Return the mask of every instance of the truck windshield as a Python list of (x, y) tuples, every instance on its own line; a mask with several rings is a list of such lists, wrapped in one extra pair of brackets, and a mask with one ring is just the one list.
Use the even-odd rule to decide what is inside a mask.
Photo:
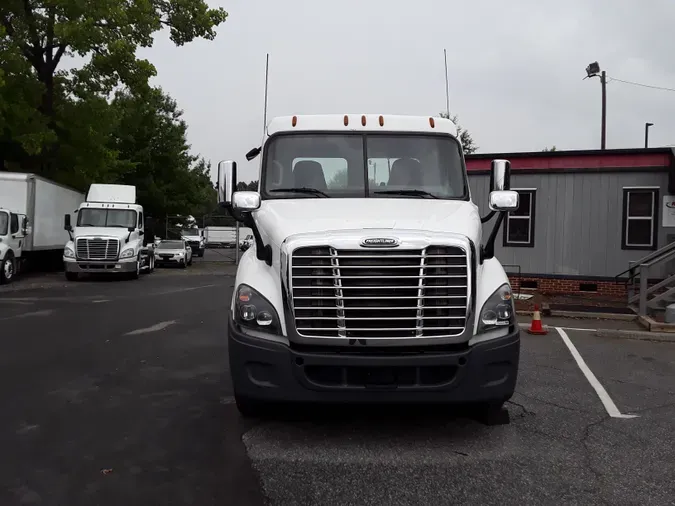
[(109, 209), (83, 208), (78, 213), (77, 226), (84, 227), (112, 227), (127, 228), (136, 226), (136, 211), (130, 210)]
[(7, 235), (8, 231), (9, 217), (8, 213), (4, 212), (0, 212), (0, 236), (4, 236)]
[(449, 136), (422, 134), (379, 134), (305, 133), (299, 134), (280, 135), (271, 139), (266, 147), (265, 158), (262, 174), (262, 196), (266, 199), (301, 198), (361, 198), (365, 197), (467, 199), (468, 193), (460, 146), (456, 140)]

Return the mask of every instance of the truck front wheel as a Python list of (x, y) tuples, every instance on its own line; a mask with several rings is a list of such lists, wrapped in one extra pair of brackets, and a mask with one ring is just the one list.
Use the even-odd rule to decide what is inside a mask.
[(70, 272), (66, 271), (65, 274), (66, 279), (69, 281), (77, 281), (79, 280), (79, 276), (78, 273), (74, 272)]
[(139, 254), (136, 261), (135, 270), (131, 274), (132, 279), (138, 279), (140, 278), (141, 268), (141, 262), (142, 264), (140, 252)]
[(14, 255), (10, 252), (8, 252), (4, 260), (0, 264), (0, 284), (6, 284), (10, 283), (13, 279), (15, 274), (15, 262)]

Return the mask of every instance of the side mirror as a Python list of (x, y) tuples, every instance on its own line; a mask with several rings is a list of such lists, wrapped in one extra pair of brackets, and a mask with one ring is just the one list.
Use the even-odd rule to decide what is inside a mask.
[(236, 177), (236, 162), (232, 161), (221, 161), (218, 165), (218, 204), (222, 207), (229, 207), (232, 205), (233, 193), (235, 192), (237, 184)]
[(233, 194), (232, 199), (232, 207), (234, 211), (243, 212), (251, 212), (260, 208), (261, 202), (261, 198), (259, 192), (247, 191), (238, 191)]
[(23, 216), (21, 226), (23, 236), (28, 234), (28, 218)]
[(491, 211), (505, 212), (518, 210), (519, 204), (519, 194), (515, 191), (504, 190), (500, 191), (492, 191), (489, 196), (489, 207)]
[(128, 232), (133, 232), (136, 228), (137, 227), (131, 226), (129, 227), (127, 227)]
[(71, 222), (71, 218), (70, 214), (65, 214), (64, 217), (64, 230), (69, 231), (73, 230), (72, 229)]
[(509, 160), (496, 159), (491, 162), (490, 192), (506, 190), (510, 190), (510, 180), (511, 166)]
[(143, 236), (144, 235), (144, 231), (142, 230), (141, 229), (138, 233), (139, 236)]

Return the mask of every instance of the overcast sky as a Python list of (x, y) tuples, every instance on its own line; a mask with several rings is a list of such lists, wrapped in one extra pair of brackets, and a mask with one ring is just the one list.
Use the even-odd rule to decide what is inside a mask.
[[(241, 180), (257, 179), (258, 159), (247, 163), (244, 153), (261, 142), (265, 61), (265, 53), (270, 54), (268, 119), (276, 115), (326, 113), (384, 113), (430, 115), (446, 109), (443, 49), (447, 49), (450, 87), (450, 107), (477, 142), (480, 153), (538, 150), (555, 145), (560, 149), (591, 149), (600, 147), (601, 86), (598, 78), (583, 80), (587, 64), (597, 60), (610, 77), (675, 89), (674, 29), (675, 3), (671, 0), (519, 0), (507, 3), (500, 0), (453, 1), (445, 0), (210, 0), (209, 4), (223, 6), (230, 14), (214, 41), (197, 41), (177, 49), (162, 33), (153, 48), (138, 53), (154, 63), (159, 73), (154, 82), (174, 97), (184, 111), (193, 151), (212, 161), (214, 169), (220, 159), (237, 160)], [(650, 129), (650, 146), (675, 145), (675, 93), (614, 82), (608, 84), (607, 148), (643, 147), (645, 121), (656, 124)]]

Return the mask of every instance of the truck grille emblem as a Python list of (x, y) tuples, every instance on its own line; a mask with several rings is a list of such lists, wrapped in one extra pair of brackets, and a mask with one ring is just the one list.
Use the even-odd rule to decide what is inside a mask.
[(362, 239), (361, 243), (360, 243), (362, 247), (375, 248), (395, 247), (399, 245), (399, 241), (397, 238), (385, 237), (373, 237)]

